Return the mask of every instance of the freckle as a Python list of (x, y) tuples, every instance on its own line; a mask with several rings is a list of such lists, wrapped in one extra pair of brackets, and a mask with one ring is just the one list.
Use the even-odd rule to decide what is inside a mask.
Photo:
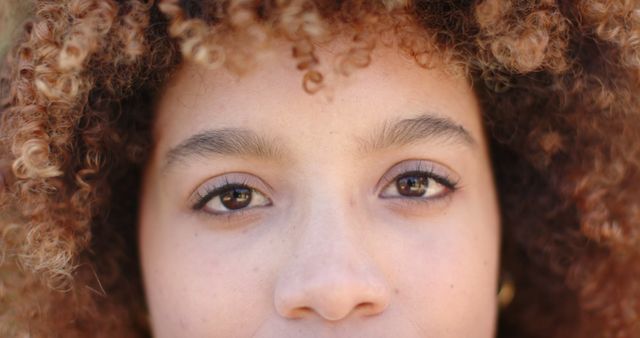
[(453, 289), (454, 287), (454, 285), (452, 284), (450, 284), (450, 288)]
[(355, 200), (352, 196), (349, 200), (349, 203), (350, 207), (354, 207), (355, 205)]
[(198, 237), (198, 232), (195, 232), (194, 235), (194, 237)]
[(259, 268), (257, 267), (255, 267), (251, 270), (254, 272), (258, 272), (259, 270)]
[(394, 292), (395, 294), (399, 294), (399, 289), (398, 288), (394, 288)]

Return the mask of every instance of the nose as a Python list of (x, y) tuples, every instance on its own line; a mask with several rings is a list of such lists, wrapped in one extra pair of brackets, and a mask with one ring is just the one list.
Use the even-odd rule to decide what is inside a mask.
[(321, 213), (304, 223), (303, 233), (299, 236), (291, 259), (279, 275), (275, 290), (274, 301), (277, 312), (283, 317), (293, 319), (317, 315), (329, 321), (338, 321), (351, 315), (358, 316), (370, 316), (382, 313), (389, 303), (389, 287), (382, 273), (357, 237), (357, 233), (353, 231), (349, 219), (335, 210)]

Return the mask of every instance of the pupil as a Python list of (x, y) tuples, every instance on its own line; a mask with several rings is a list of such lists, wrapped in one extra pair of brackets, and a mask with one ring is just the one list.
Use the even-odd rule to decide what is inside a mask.
[(404, 196), (417, 197), (424, 195), (426, 191), (428, 184), (428, 179), (424, 177), (418, 176), (407, 176), (400, 178), (396, 181), (396, 185), (399, 193)]
[(232, 210), (246, 207), (251, 201), (252, 194), (250, 189), (242, 187), (235, 187), (225, 192), (220, 196), (222, 204), (227, 208)]

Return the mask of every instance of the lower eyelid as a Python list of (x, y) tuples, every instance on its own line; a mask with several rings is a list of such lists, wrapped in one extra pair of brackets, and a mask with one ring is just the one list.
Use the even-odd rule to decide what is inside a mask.
[(197, 217), (201, 218), (207, 223), (211, 222), (216, 223), (221, 223), (226, 225), (224, 226), (230, 226), (234, 224), (243, 224), (243, 226), (247, 224), (256, 221), (262, 217), (260, 210), (254, 210), (256, 209), (260, 209), (263, 207), (255, 207), (257, 208), (241, 209), (237, 210), (239, 211), (220, 213), (216, 214), (202, 210), (194, 212), (197, 216)]
[(398, 214), (405, 214), (409, 215), (412, 214), (421, 215), (424, 213), (437, 212), (448, 206), (451, 202), (453, 198), (453, 191), (443, 196), (434, 198), (403, 198), (393, 197), (384, 199), (388, 207)]
[(447, 197), (452, 192), (448, 192), (440, 196), (424, 197), (417, 197), (397, 196), (385, 197), (381, 197), (381, 199), (386, 200), (390, 200), (394, 202), (410, 204), (416, 204), (420, 205), (423, 204), (427, 204)]

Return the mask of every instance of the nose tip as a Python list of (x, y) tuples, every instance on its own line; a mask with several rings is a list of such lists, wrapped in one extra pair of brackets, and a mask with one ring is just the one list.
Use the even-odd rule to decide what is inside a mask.
[(329, 321), (339, 321), (351, 315), (358, 316), (371, 316), (379, 314), (387, 308), (389, 301), (388, 291), (381, 280), (368, 281), (361, 277), (355, 276), (348, 276), (341, 281), (333, 280), (327, 278), (323, 281), (319, 280), (313, 281), (291, 281), (281, 283), (281, 287), (276, 290), (275, 305), (277, 312), (283, 317), (293, 319), (306, 317), (315, 314)]

